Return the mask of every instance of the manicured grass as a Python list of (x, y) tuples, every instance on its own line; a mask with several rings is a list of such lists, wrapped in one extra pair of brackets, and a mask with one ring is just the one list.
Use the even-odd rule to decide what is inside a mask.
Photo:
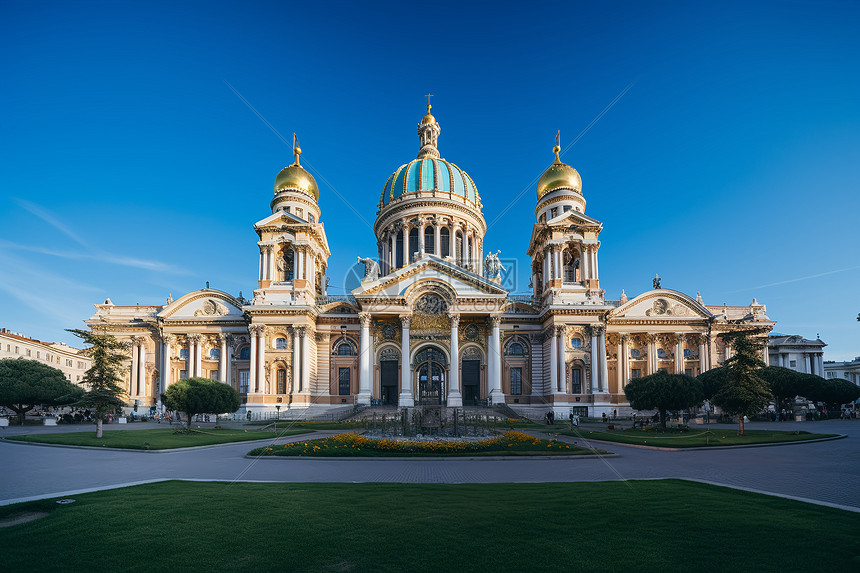
[[(403, 456), (527, 456), (578, 455), (595, 453), (595, 451), (577, 447), (553, 440), (545, 440), (533, 437), (521, 432), (512, 431), (500, 436), (472, 442), (460, 441), (406, 441), (386, 439), (370, 439), (351, 432), (321, 439), (302, 441), (276, 446), (267, 446), (254, 449), (248, 454), (254, 456), (366, 457)], [(607, 453), (602, 450), (595, 450), (599, 453)]]
[[(810, 504), (678, 480), (597, 483), (425, 485), (403, 484), (247, 484), (167, 482), (75, 496), (76, 503), (55, 507), (48, 517), (0, 530), (4, 570), (135, 571), (287, 571), (310, 572), (348, 571), (473, 572), (543, 571), (658, 572), (693, 570), (699, 573), (733, 571), (847, 571), (859, 569), (858, 514)], [(25, 512), (30, 504), (19, 504), (6, 511)]]
[(601, 431), (572, 431), (568, 429), (553, 432), (564, 435), (631, 444), (679, 448), (792, 442), (802, 441), (835, 436), (835, 434), (817, 434), (801, 431), (745, 430), (743, 436), (737, 436), (736, 428), (720, 429), (703, 429), (691, 428), (687, 433), (669, 432), (665, 433), (645, 430)]
[[(177, 432), (173, 429), (147, 429), (143, 430), (122, 430), (104, 431), (102, 439), (95, 438), (95, 431), (67, 433), (37, 434), (22, 436), (11, 436), (6, 439), (51, 444), (74, 445), (134, 449), (169, 449), (266, 439), (272, 439), (276, 434), (272, 432), (215, 429), (193, 430), (189, 433)], [(306, 433), (310, 430), (280, 430), (277, 435), (284, 436)]]

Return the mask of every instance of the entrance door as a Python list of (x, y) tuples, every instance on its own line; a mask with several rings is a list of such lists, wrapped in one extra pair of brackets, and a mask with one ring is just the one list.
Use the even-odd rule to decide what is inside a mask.
[(441, 405), (442, 401), (444, 381), (444, 371), (440, 364), (433, 362), (425, 362), (418, 368), (419, 394), (419, 401), (421, 405)]
[(346, 396), (350, 394), (350, 368), (340, 367), (338, 373), (339, 395)]
[(398, 370), (399, 362), (396, 360), (384, 360), (380, 362), (381, 378), (381, 400), (383, 405), (398, 405)]
[(462, 365), (463, 399), (465, 405), (475, 405), (480, 398), (480, 360), (463, 360)]

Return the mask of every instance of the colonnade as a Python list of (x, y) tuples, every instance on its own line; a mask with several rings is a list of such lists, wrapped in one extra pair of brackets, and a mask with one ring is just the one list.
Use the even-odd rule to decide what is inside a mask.
[[(324, 263), (320, 263), (317, 256), (309, 245), (295, 244), (285, 244), (279, 245), (268, 243), (259, 243), (260, 253), (258, 272), (258, 281), (280, 282), (293, 279), (314, 280), (318, 271), (325, 275), (326, 269)], [(292, 250), (293, 260), (292, 278), (287, 275), (287, 271), (277, 268), (277, 260), (279, 253), (282, 259), (286, 249)], [(277, 274), (281, 272), (285, 275)], [(323, 285), (326, 280), (322, 280)]]
[[(779, 352), (777, 355), (777, 365), (783, 367), (801, 372), (824, 377), (823, 352)], [(796, 363), (794, 367), (790, 366), (792, 355)], [(769, 364), (768, 359), (765, 363)]]
[[(547, 243), (544, 249), (541, 263), (541, 269), (544, 286), (560, 286), (564, 284), (588, 284), (587, 281), (599, 281), (598, 257), (598, 244), (577, 244), (566, 242), (558, 243)], [(572, 257), (579, 258), (580, 263), (579, 268), (580, 273), (578, 279), (572, 281), (565, 278), (564, 252), (570, 252)], [(537, 278), (533, 276), (533, 283), (538, 284)], [(533, 272), (537, 273), (536, 267)]]
[[(383, 233), (379, 243), (379, 255), (382, 274), (388, 274), (412, 261), (414, 255), (433, 254), (438, 257), (449, 256), (459, 265), (478, 274), (483, 272), (482, 242), (483, 238), (476, 227), (464, 221), (456, 221), (450, 218), (432, 217), (419, 217), (415, 219), (404, 218), (390, 225)], [(417, 230), (417, 246), (410, 245), (410, 233), (413, 229)], [(428, 228), (432, 229), (432, 241), (428, 242), (426, 232)], [(457, 245), (458, 236), (461, 242), (458, 250)], [(400, 248), (398, 251), (398, 239), (400, 239)], [(401, 258), (398, 266), (398, 254)], [(448, 233), (441, 233), (444, 228)]]

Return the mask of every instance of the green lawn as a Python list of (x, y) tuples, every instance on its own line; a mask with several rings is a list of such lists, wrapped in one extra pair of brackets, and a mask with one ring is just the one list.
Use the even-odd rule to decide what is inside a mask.
[[(372, 439), (352, 433), (344, 433), (329, 437), (312, 440), (303, 440), (288, 444), (265, 446), (252, 450), (249, 455), (258, 456), (358, 457), (439, 456), (547, 456), (593, 454), (595, 450), (573, 446), (559, 441), (539, 439), (521, 432), (512, 431), (499, 436), (473, 442), (457, 441), (409, 441), (385, 439)], [(597, 453), (608, 453), (603, 450), (596, 450)]]
[(720, 429), (705, 429), (691, 428), (687, 433), (670, 432), (665, 433), (652, 431), (627, 429), (622, 431), (586, 431), (556, 430), (552, 432), (563, 435), (631, 444), (680, 448), (791, 442), (802, 441), (835, 436), (835, 434), (817, 434), (800, 431), (745, 430), (744, 436), (737, 436), (736, 428)]
[(731, 571), (847, 571), (860, 569), (860, 515), (840, 510), (680, 480), (595, 483), (427, 485), (401, 484), (248, 484), (167, 482), (74, 496), (76, 503), (60, 506), (40, 502), (0, 508), (0, 518), (34, 508), (51, 512), (46, 518), (0, 530), (3, 570), (132, 571), (275, 571), (320, 572), (346, 571), (475, 572), (542, 571), (659, 572), (693, 570), (700, 573)]
[[(36, 434), (24, 436), (11, 436), (6, 439), (51, 444), (74, 445), (134, 449), (170, 449), (275, 438), (275, 432), (249, 431), (225, 429), (215, 429), (193, 430), (189, 433), (176, 432), (172, 429), (147, 429), (143, 430), (106, 430), (102, 439), (95, 438), (95, 431), (47, 434)], [(310, 431), (301, 429), (292, 431), (280, 430), (276, 435), (285, 436), (306, 433)]]

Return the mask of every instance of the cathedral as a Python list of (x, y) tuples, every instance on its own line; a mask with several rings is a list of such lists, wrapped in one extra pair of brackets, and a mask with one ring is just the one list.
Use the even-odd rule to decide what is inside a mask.
[(725, 361), (733, 351), (718, 335), (733, 330), (769, 331), (773, 325), (756, 299), (746, 306), (707, 306), (700, 297), (662, 288), (656, 276), (653, 289), (629, 299), (623, 291), (620, 300), (607, 300), (599, 278), (600, 221), (588, 215), (579, 172), (561, 161), (557, 144), (553, 161), (537, 182), (533, 229), (527, 247), (532, 281), (529, 294), (511, 294), (501, 285), (499, 256), (484, 249), (485, 221), (477, 185), (463, 169), (439, 155), (440, 127), (429, 106), (417, 129), (419, 148), (417, 157), (397, 168), (382, 185), (374, 229), (378, 243), (378, 259), (363, 259), (364, 279), (349, 295), (328, 295), (327, 262), (331, 252), (326, 238), (316, 179), (300, 165), (301, 148), (294, 146), (295, 161), (277, 174), (268, 215), (254, 225), (259, 253), (258, 276), (251, 300), (206, 287), (157, 306), (117, 306), (108, 299), (85, 324), (129, 342), (129, 361), (124, 371), (129, 407), (160, 407), (160, 395), (171, 384), (185, 377), (207, 377), (233, 386), (241, 395), (241, 412), (263, 417), (287, 408), (313, 415), (355, 405), (388, 406), (444, 405), (450, 407), (504, 404), (518, 412), (539, 417), (548, 410), (591, 416), (630, 413), (623, 388), (632, 379), (662, 370), (694, 376)]

